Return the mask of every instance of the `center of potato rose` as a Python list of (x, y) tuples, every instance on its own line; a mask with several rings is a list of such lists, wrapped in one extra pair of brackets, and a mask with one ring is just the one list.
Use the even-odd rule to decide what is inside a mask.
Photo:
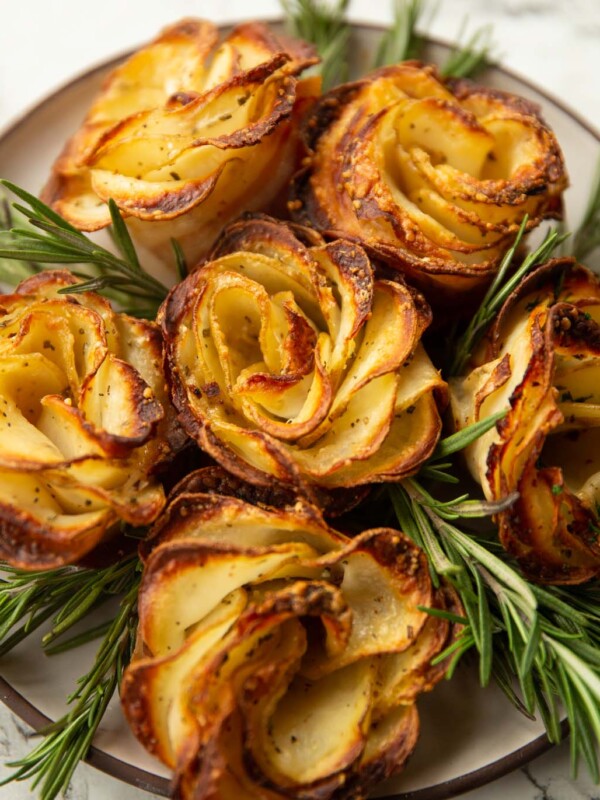
[(245, 368), (263, 361), (260, 342), (261, 320), (260, 310), (254, 298), (245, 291), (230, 287), (228, 290), (217, 294), (214, 300), (213, 311), (226, 347), (229, 366), (235, 378)]

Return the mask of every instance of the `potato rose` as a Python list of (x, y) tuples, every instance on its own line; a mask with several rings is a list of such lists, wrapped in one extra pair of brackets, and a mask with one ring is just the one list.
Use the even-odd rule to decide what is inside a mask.
[(321, 98), (304, 126), (309, 153), (308, 165), (296, 178), (290, 209), (295, 219), (325, 232), (354, 239), (420, 287), (431, 302), (439, 303), (452, 294), (472, 291), (488, 283), (527, 212), (530, 227), (560, 211), (560, 194), (567, 184), (562, 156), (554, 135), (545, 125), (536, 106), (513, 95), (475, 85), (467, 81), (443, 81), (433, 67), (409, 62), (381, 69), (355, 83), (340, 86)]
[(525, 572), (535, 580), (551, 583), (579, 583), (600, 574), (600, 555), (598, 510), (600, 502), (600, 281), (592, 273), (567, 259), (555, 259), (534, 272), (508, 299), (491, 330), (485, 351), (469, 375), (452, 383), (451, 396), (455, 423), (458, 428), (508, 408), (508, 415), (493, 429), (468, 448), (468, 464), (489, 499), (498, 499), (516, 490), (520, 495), (512, 507), (498, 516), (501, 542), (520, 562)]
[(415, 745), (418, 732), (417, 695), (432, 688), (446, 669), (430, 663), (454, 635), (448, 621), (425, 614), (418, 606), (454, 607), (451, 593), (433, 590), (424, 554), (403, 534), (386, 528), (367, 531), (352, 540), (327, 527), (316, 509), (301, 502), (281, 508), (251, 505), (242, 498), (187, 490), (185, 485), (154, 529), (139, 596), (140, 621), (138, 651), (125, 674), (122, 686), (122, 705), (135, 733), (147, 749), (174, 770), (174, 795), (184, 798), (350, 798), (363, 797), (374, 783), (400, 771)]
[(295, 76), (317, 60), (309, 45), (273, 34), (265, 25), (256, 22), (238, 26), (219, 44), (218, 28), (208, 22), (188, 18), (164, 30), (161, 35), (111, 74), (84, 121), (55, 164), (42, 198), (79, 229), (93, 231), (111, 224), (106, 200), (114, 199), (138, 240), (170, 262), (172, 255), (170, 240), (175, 237), (181, 244), (191, 265), (204, 256), (225, 224), (245, 210), (267, 210), (278, 198), (298, 164), (297, 118), (320, 87), (317, 79), (298, 80)]
[(374, 279), (371, 266), (362, 248), (340, 240), (325, 245), (319, 235), (306, 229), (295, 232), (308, 243), (303, 244), (286, 225), (260, 216), (233, 224), (224, 233), (209, 262), (172, 290), (159, 313), (166, 344), (166, 364), (172, 397), (185, 430), (224, 467), (247, 480), (264, 484), (276, 479), (299, 486), (345, 487), (401, 478), (415, 471), (435, 446), (441, 428), (434, 393), (446, 388), (419, 341), (431, 315), (422, 298), (399, 283)]
[(167, 445), (155, 432), (165, 413), (157, 397), (164, 396), (160, 336), (157, 326), (112, 312), (108, 302), (91, 292), (65, 296), (57, 291), (78, 282), (69, 272), (43, 272), (21, 283), (13, 295), (0, 296), (0, 558), (24, 568), (48, 568), (75, 561), (95, 546), (121, 519), (137, 526), (153, 522), (165, 503), (162, 488), (148, 475), (152, 467), (166, 455)]

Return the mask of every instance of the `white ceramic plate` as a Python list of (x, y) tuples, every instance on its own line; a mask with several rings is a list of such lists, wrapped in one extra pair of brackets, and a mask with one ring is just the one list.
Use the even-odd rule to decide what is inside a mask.
[[(475, 670), (463, 665), (451, 682), (445, 682), (419, 702), (422, 731), (416, 754), (403, 774), (378, 789), (377, 796), (406, 800), (440, 800), (480, 786), (532, 759), (548, 746), (541, 724), (519, 715), (496, 688), (479, 689)], [(111, 61), (77, 78), (18, 120), (0, 138), (0, 175), (34, 192), (39, 190), (65, 140), (77, 127), (108, 70), (117, 62)], [(61, 656), (43, 657), (36, 633), (0, 662), (0, 697), (27, 721), (37, 727), (64, 712), (64, 698), (74, 689), (76, 678), (90, 668), (97, 645), (93, 643)], [(551, 98), (503, 69), (492, 69), (482, 79), (483, 83), (519, 94), (538, 102), (563, 147), (572, 187), (566, 192), (567, 224), (574, 229), (584, 211), (600, 147), (600, 137), (589, 125)], [(168, 794), (168, 772), (142, 749), (126, 727), (118, 703), (114, 702), (103, 721), (88, 761), (117, 777), (158, 794)], [(364, 71), (376, 46), (379, 29), (366, 25), (355, 25), (352, 47), (354, 74)], [(432, 43), (427, 55), (432, 61), (442, 62), (448, 48)]]

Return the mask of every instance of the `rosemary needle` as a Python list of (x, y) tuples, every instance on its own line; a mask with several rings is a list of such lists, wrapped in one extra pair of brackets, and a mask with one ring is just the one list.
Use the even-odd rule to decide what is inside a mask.
[(462, 30), (458, 37), (458, 44), (454, 47), (447, 60), (441, 67), (440, 71), (443, 76), (456, 78), (473, 77), (493, 63), (492, 54), (494, 49), (492, 31), (492, 25), (486, 25), (476, 30), (469, 38), (464, 38)]
[(395, 0), (393, 7), (393, 20), (391, 25), (382, 36), (375, 58), (374, 67), (380, 67), (397, 63), (407, 59), (414, 59), (420, 56), (425, 40), (417, 33), (416, 26), (421, 21), (426, 4), (426, 0)]
[(586, 210), (582, 222), (573, 237), (573, 241), (572, 252), (574, 257), (581, 262), (585, 261), (600, 245), (600, 157), (596, 166), (596, 171), (595, 178)]

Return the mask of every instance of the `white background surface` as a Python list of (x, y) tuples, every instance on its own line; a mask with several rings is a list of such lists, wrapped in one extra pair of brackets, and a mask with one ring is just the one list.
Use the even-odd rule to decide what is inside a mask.
[[(93, 4), (80, 0), (31, 0), (26, 2), (0, 0), (0, 128), (79, 72), (152, 38), (160, 27), (182, 16), (203, 16), (219, 21), (280, 14), (275, 0), (222, 0), (218, 3), (201, 0), (102, 0)], [(553, 95), (600, 130), (600, 0), (439, 0), (437, 15), (426, 31), (446, 40), (455, 40), (463, 19), (469, 17), (469, 31), (485, 23), (492, 23), (500, 61)], [(575, 782), (569, 779), (568, 748), (564, 746), (539, 759), (527, 768), (462, 797), (469, 800), (576, 800), (600, 798), (600, 787), (593, 787), (584, 776)], [(78, 769), (69, 797), (73, 800), (140, 800), (151, 797), (85, 766)], [(0, 761), (23, 754), (28, 748), (25, 726), (2, 707), (0, 711)], [(386, 0), (352, 0), (349, 13), (354, 20), (389, 21), (391, 3)], [(0, 796), (15, 800), (32, 796), (25, 785), (13, 785), (0, 789)]]
[[(277, 0), (99, 0), (93, 3), (80, 0), (0, 0), (0, 119), (9, 119), (82, 70), (154, 37), (160, 27), (182, 16), (203, 16), (218, 21), (280, 15)], [(429, 0), (428, 6), (439, 6), (435, 19), (427, 26), (429, 33), (454, 41), (464, 19), (468, 17), (470, 31), (483, 24), (492, 23), (499, 56), (504, 65), (514, 69), (563, 100), (600, 129), (600, 92), (598, 88), (600, 61), (600, 0)], [(393, 0), (350, 0), (350, 16), (358, 21), (388, 22)]]

